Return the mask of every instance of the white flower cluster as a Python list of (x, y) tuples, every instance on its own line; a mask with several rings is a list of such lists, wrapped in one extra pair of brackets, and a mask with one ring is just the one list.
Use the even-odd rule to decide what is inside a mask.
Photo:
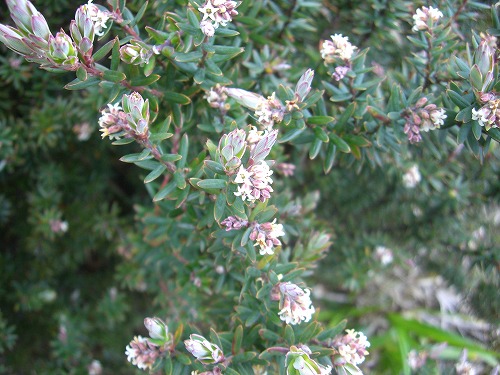
[(417, 9), (415, 15), (413, 15), (414, 23), (412, 30), (416, 32), (420, 30), (427, 30), (431, 28), (433, 24), (437, 23), (439, 19), (443, 17), (443, 13), (436, 8), (431, 7), (425, 7)]
[[(423, 111), (420, 113), (422, 120), (421, 127), (421, 131), (426, 131), (433, 130), (437, 128), (444, 124), (444, 121), (447, 117), (445, 110), (442, 108), (437, 108), (435, 105), (431, 104), (424, 108), (428, 112)], [(428, 116), (425, 115), (428, 114)]]
[(146, 370), (147, 369), (151, 369), (154, 363), (159, 356), (158, 347), (154, 344), (149, 341), (149, 339), (141, 336), (136, 336), (130, 343), (126, 348), (127, 360), (140, 369)]
[(255, 245), (260, 247), (259, 253), (262, 255), (274, 255), (274, 246), (281, 246), (281, 241), (277, 238), (285, 235), (282, 224), (276, 224), (276, 219), (274, 219), (273, 222), (268, 222), (261, 224), (256, 224), (253, 230), (249, 235), (250, 240), (255, 241)]
[(119, 123), (120, 119), (124, 119), (126, 114), (122, 111), (122, 107), (117, 103), (115, 104), (108, 104), (106, 108), (101, 111), (101, 115), (98, 121), (102, 134), (102, 138), (108, 136), (112, 137), (112, 135), (122, 130), (122, 128)]
[(240, 166), (235, 178), (234, 182), (238, 184), (237, 190), (234, 194), (241, 197), (243, 201), (247, 200), (250, 202), (254, 202), (257, 200), (264, 202), (265, 200), (270, 198), (270, 193), (274, 191), (270, 185), (274, 182), (270, 176), (274, 173), (266, 162), (262, 160), (251, 166), (247, 169), (242, 166)]
[(409, 168), (403, 176), (403, 185), (407, 188), (412, 189), (410, 188), (415, 188), (421, 180), (421, 176), (418, 165), (414, 164)]
[(365, 359), (365, 356), (369, 354), (366, 348), (370, 346), (366, 336), (361, 332), (357, 332), (352, 329), (346, 330), (347, 334), (343, 336), (340, 340), (336, 342), (336, 346), (339, 353), (347, 362), (355, 366), (362, 363)]
[(310, 290), (303, 290), (298, 286), (290, 282), (279, 283), (280, 296), (279, 313), (280, 319), (284, 321), (288, 324), (293, 324), (293, 325), (301, 323), (302, 321), (307, 322), (312, 318), (312, 316), (315, 311), (310, 298)]
[(348, 36), (345, 37), (341, 34), (335, 34), (330, 36), (332, 40), (325, 40), (322, 45), (321, 54), (326, 63), (330, 63), (334, 62), (337, 57), (343, 60), (350, 60), (353, 54), (357, 47), (353, 45), (348, 41)]
[(234, 16), (238, 15), (236, 9), (239, 4), (235, 1), (219, 0), (206, 0), (202, 7), (198, 8), (198, 9), (203, 15), (202, 19), (200, 23), (200, 28), (205, 35), (209, 37), (212, 37), (219, 26), (226, 26), (228, 22), (231, 22)]
[(258, 103), (255, 110), (255, 116), (257, 117), (257, 121), (266, 129), (271, 129), (275, 122), (280, 123), (283, 119), (285, 108), (282, 104), (276, 97), (274, 91), (273, 94), (266, 99), (262, 97)]
[(393, 255), (392, 250), (384, 246), (376, 246), (375, 251), (375, 258), (379, 260), (382, 264), (382, 265), (386, 265), (392, 263), (393, 261)]
[(101, 11), (96, 5), (91, 2), (94, 0), (89, 0), (87, 4), (82, 6), (82, 9), (86, 16), (90, 18), (94, 25), (94, 31), (96, 35), (100, 36), (104, 35), (104, 31), (107, 27), (106, 22), (111, 18), (111, 14), (106, 11)]
[(496, 97), (492, 94), (486, 94), (481, 96), (484, 98), (489, 99), (483, 107), (478, 110), (472, 108), (472, 119), (478, 121), (479, 124), (487, 130), (491, 128), (498, 128), (500, 124), (500, 99)]

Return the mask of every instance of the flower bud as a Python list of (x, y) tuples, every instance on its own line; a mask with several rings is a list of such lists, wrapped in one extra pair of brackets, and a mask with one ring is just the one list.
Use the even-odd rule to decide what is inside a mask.
[(168, 327), (165, 322), (160, 319), (155, 317), (151, 318), (148, 317), (144, 319), (144, 324), (148, 331), (151, 338), (161, 340), (166, 342), (171, 340), (171, 336), (168, 331)]
[(210, 342), (200, 335), (195, 334), (191, 334), (189, 340), (185, 340), (184, 343), (187, 350), (203, 364), (215, 364), (224, 361), (224, 356), (222, 350), (216, 345)]
[(55, 37), (51, 36), (49, 38), (49, 48), (48, 55), (55, 63), (63, 65), (72, 65), (76, 64), (78, 60), (76, 48), (71, 38), (63, 31), (57, 33)]
[(244, 106), (253, 110), (256, 110), (258, 106), (261, 101), (266, 101), (266, 99), (260, 95), (242, 89), (232, 88), (226, 88), (226, 94), (234, 99), (240, 104)]
[(326, 375), (331, 373), (331, 366), (324, 366), (318, 363), (309, 357), (309, 354), (305, 352), (305, 351), (294, 346), (291, 346), (289, 351), (286, 356), (286, 365), (287, 375)]
[(142, 66), (148, 63), (152, 53), (145, 44), (134, 40), (132, 40), (130, 44), (126, 44), (120, 48), (120, 56), (122, 61), (129, 64), (138, 65)]
[(311, 89), (311, 84), (314, 77), (314, 70), (310, 69), (308, 69), (300, 78), (296, 86), (295, 91), (295, 95), (297, 99), (299, 102), (303, 101), (306, 96), (307, 96)]
[(483, 77), (487, 75), (487, 73), (492, 72), (494, 65), (494, 56), (495, 52), (493, 48), (484, 40), (482, 40), (479, 45), (474, 55), (474, 62), (478, 67)]
[(128, 95), (124, 95), (122, 99), (122, 104), (123, 110), (126, 114), (126, 118), (129, 124), (135, 131), (139, 135), (144, 135), (148, 134), (149, 116), (149, 101), (143, 99), (141, 95), (137, 92), (133, 92), (132, 94)]
[(219, 142), (218, 148), (220, 156), (220, 162), (224, 167), (225, 171), (230, 174), (240, 167), (241, 163), (241, 159), (245, 151), (247, 143), (245, 139), (247, 135), (243, 129), (235, 129), (229, 133), (222, 136)]
[(37, 11), (37, 10), (30, 1), (24, 0), (7, 0), (7, 4), (13, 20), (19, 29), (26, 34), (33, 34), (47, 41), (50, 34), (51, 35), (47, 22), (41, 13)]

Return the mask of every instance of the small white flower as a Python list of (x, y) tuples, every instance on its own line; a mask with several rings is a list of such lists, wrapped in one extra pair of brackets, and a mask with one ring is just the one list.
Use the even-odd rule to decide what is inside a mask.
[(382, 246), (377, 246), (375, 249), (375, 256), (384, 266), (393, 262), (393, 255), (392, 250), (386, 247)]
[(96, 5), (91, 2), (94, 0), (89, 0), (87, 4), (83, 6), (83, 10), (85, 14), (89, 17), (94, 24), (94, 31), (96, 35), (100, 36), (104, 35), (103, 29), (107, 28), (106, 22), (110, 19), (110, 13), (101, 11)]
[(333, 344), (336, 346), (339, 353), (347, 362), (355, 366), (362, 363), (365, 359), (365, 356), (370, 353), (365, 349), (370, 346), (366, 336), (361, 332), (357, 332), (352, 329), (346, 330), (347, 334), (343, 336), (340, 340), (338, 340)]
[(219, 363), (224, 361), (224, 356), (222, 350), (216, 345), (210, 342), (200, 335), (195, 334), (191, 334), (189, 339), (184, 341), (187, 350), (203, 364), (212, 364)]
[(419, 170), (418, 165), (414, 164), (409, 168), (403, 176), (403, 185), (407, 188), (415, 188), (421, 180), (421, 175)]

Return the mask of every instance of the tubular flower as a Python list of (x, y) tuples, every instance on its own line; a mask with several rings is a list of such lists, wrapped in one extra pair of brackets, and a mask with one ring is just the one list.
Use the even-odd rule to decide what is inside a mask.
[(102, 11), (99, 7), (92, 3), (93, 0), (89, 0), (87, 4), (83, 5), (81, 8), (84, 13), (93, 23), (95, 35), (101, 36), (104, 35), (104, 31), (107, 27), (106, 22), (111, 18), (111, 14), (106, 11)]

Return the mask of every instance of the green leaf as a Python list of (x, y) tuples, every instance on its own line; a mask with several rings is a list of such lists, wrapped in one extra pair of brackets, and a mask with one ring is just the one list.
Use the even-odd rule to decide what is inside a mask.
[(295, 335), (292, 327), (288, 324), (286, 324), (284, 332), (284, 338), (288, 345), (290, 346), (295, 344)]
[(144, 15), (148, 5), (148, 1), (145, 1), (144, 3), (139, 10), (134, 18), (130, 23), (129, 25), (130, 27), (134, 27), (140, 21)]
[(132, 154), (126, 155), (120, 158), (119, 160), (123, 162), (129, 163), (133, 163), (147, 159), (151, 159), (152, 157), (149, 150), (145, 149), (143, 152), (139, 153)]
[(224, 180), (220, 179), (205, 179), (207, 180), (202, 180), (197, 183), (197, 186), (202, 189), (224, 189), (228, 183)]
[(235, 355), (240, 352), (242, 342), (243, 338), (243, 327), (242, 325), (238, 325), (235, 330), (233, 338), (232, 347), (232, 354)]
[(312, 116), (306, 119), (307, 124), (314, 125), (325, 125), (335, 120), (333, 117), (329, 116)]
[(347, 324), (347, 320), (344, 319), (336, 325), (334, 327), (323, 330), (317, 337), (318, 340), (322, 341), (333, 338), (343, 332)]
[(115, 43), (119, 42), (117, 37), (114, 39), (109, 41), (103, 46), (92, 56), (95, 62), (99, 61), (105, 57), (113, 48), (115, 44)]
[(166, 169), (166, 166), (162, 164), (159, 164), (156, 168), (147, 175), (144, 180), (144, 183), (149, 183), (153, 181), (163, 174), (163, 173)]
[(126, 79), (126, 75), (124, 73), (116, 71), (110, 70), (106, 70), (103, 74), (103, 79), (108, 81), (115, 82), (120, 82)]
[(177, 185), (176, 185), (175, 181), (172, 181), (169, 183), (164, 187), (154, 196), (153, 201), (154, 202), (156, 202), (164, 199), (165, 198), (177, 189)]
[[(353, 115), (355, 111), (356, 107), (356, 102), (352, 102), (344, 111), (339, 119), (335, 125), (335, 128), (342, 129), (344, 128), (347, 123), (347, 122)], [(344, 152), (341, 148), (339, 147), (340, 150)]]
[(147, 86), (157, 81), (161, 78), (161, 76), (156, 74), (152, 74), (147, 77), (137, 77), (130, 80), (129, 82), (132, 87)]
[(447, 90), (448, 97), (450, 98), (452, 102), (453, 102), (461, 108), (469, 107), (468, 106), (472, 103), (470, 103), (461, 95), (460, 95), (454, 91), (451, 90)]
[(325, 174), (328, 174), (331, 170), (334, 164), (336, 153), (337, 146), (333, 143), (329, 143), (327, 147), (327, 150), (324, 162), (324, 170)]
[(88, 77), (85, 81), (81, 81), (81, 80), (77, 78), (64, 86), (65, 89), (70, 90), (78, 90), (87, 88), (96, 85), (100, 82), (100, 79), (95, 77)]
[(223, 167), (222, 164), (219, 163), (212, 160), (205, 160), (204, 162), (205, 166), (214, 172), (221, 175), (225, 175), (225, 172)]
[(187, 104), (191, 103), (191, 99), (185, 95), (183, 94), (167, 91), (168, 92), (164, 92), (164, 97), (167, 101), (183, 105), (187, 105)]
[(476, 90), (481, 91), (483, 84), (483, 78), (481, 73), (477, 65), (476, 64), (471, 68), (469, 79), (471, 84)]
[(200, 51), (192, 51), (194, 52), (184, 53), (178, 53), (176, 54), (174, 59), (179, 62), (187, 63), (188, 62), (197, 62), (203, 57), (203, 53)]
[(282, 143), (290, 141), (302, 134), (304, 130), (302, 129), (292, 129), (284, 134), (279, 141), (279, 143)]
[(348, 153), (352, 150), (351, 149), (350, 147), (344, 140), (334, 133), (330, 133), (329, 137), (332, 143), (336, 145), (341, 152)]
[(87, 75), (87, 71), (81, 66), (77, 69), (76, 74), (77, 78), (81, 81), (85, 81), (86, 80), (88, 76)]
[(214, 209), (214, 217), (217, 222), (220, 222), (223, 216), (224, 216), (226, 204), (226, 198), (224, 194), (218, 194), (215, 202)]
[(184, 134), (180, 142), (179, 149), (179, 153), (181, 157), (181, 160), (179, 164), (179, 168), (184, 168), (186, 164), (189, 146), (189, 139), (187, 134)]

